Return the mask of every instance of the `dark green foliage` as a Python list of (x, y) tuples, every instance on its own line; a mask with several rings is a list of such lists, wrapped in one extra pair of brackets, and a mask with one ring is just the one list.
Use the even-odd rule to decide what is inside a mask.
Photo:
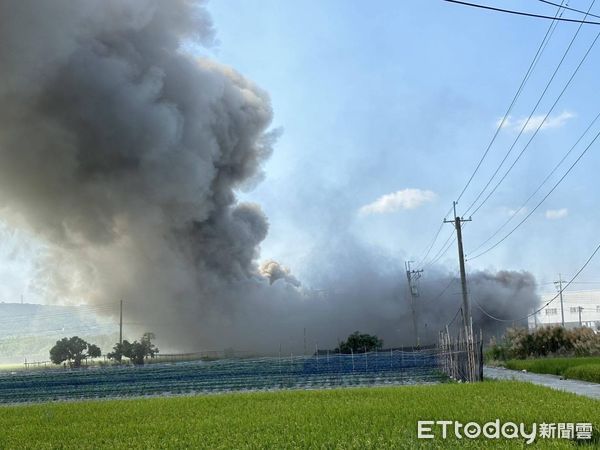
[(354, 353), (360, 353), (373, 351), (381, 349), (383, 346), (383, 341), (374, 335), (362, 334), (358, 331), (354, 331), (346, 340), (341, 342), (339, 348), (335, 350), (345, 354)]
[(64, 338), (56, 342), (56, 344), (50, 349), (50, 358), (53, 363), (60, 364), (64, 362), (68, 362), (70, 366), (76, 367), (80, 367), (83, 360), (89, 358), (93, 358), (101, 356), (101, 351), (99, 347), (93, 344), (89, 344), (84, 340), (76, 336), (69, 338)]
[(153, 358), (160, 350), (150, 341), (156, 337), (153, 333), (146, 332), (141, 338), (140, 342), (136, 341), (131, 342), (124, 340), (122, 344), (120, 343), (115, 344), (113, 351), (107, 355), (110, 358), (120, 362), (124, 356), (127, 358), (134, 364), (139, 365), (143, 365), (146, 357), (150, 357)]
[(93, 344), (88, 344), (88, 350), (87, 352), (89, 357), (92, 358), (96, 358), (101, 356), (101, 349), (97, 346)]

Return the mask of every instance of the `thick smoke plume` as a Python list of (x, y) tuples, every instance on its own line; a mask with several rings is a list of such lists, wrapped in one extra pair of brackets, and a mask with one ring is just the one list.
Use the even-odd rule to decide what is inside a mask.
[[(32, 232), (48, 246), (40, 276), (47, 300), (105, 305), (125, 299), (126, 330), (152, 330), (169, 346), (193, 350), (231, 346), (272, 352), (280, 345), (297, 351), (302, 345), (302, 328), (307, 328), (311, 345), (331, 346), (355, 329), (380, 334), (389, 344), (412, 343), (412, 330), (401, 269), (351, 242), (340, 240), (337, 247), (324, 251), (312, 264), (321, 265), (319, 291), (302, 288), (289, 270), (272, 261), (259, 268), (259, 246), (268, 233), (268, 221), (257, 205), (237, 202), (235, 192), (250, 187), (261, 179), (261, 164), (271, 153), (277, 134), (269, 131), (272, 115), (268, 94), (230, 68), (185, 53), (191, 42), (210, 46), (215, 32), (203, 4), (184, 0), (64, 0), (42, 1), (0, 1), (0, 218), (11, 226)], [(510, 313), (528, 312), (535, 299), (533, 280), (525, 274), (477, 274), (470, 279), (478, 300), (496, 314), (510, 304)], [(423, 337), (431, 340), (460, 303), (455, 289), (434, 299), (446, 279), (440, 274), (423, 280), (419, 314), (424, 322)]]

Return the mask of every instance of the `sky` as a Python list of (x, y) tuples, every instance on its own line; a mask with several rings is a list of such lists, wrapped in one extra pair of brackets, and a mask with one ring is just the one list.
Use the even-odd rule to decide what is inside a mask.
[[(215, 47), (194, 50), (199, 54), (232, 67), (270, 94), (274, 112), (273, 128), (281, 131), (274, 153), (264, 167), (264, 180), (240, 193), (240, 200), (259, 203), (269, 219), (270, 231), (261, 248), (261, 259), (277, 259), (301, 279), (320, 269), (309, 262), (320, 236), (345, 233), (400, 262), (420, 259), (480, 159), (519, 86), (551, 22), (478, 10), (435, 0), (352, 2), (331, 0), (298, 2), (231, 0), (208, 3), (217, 34)], [(491, 252), (467, 262), (467, 270), (524, 270), (532, 272), (543, 288), (560, 274), (567, 280), (582, 266), (597, 245), (600, 214), (596, 172), (600, 162), (600, 138), (559, 186), (519, 229)], [(466, 258), (516, 210), (580, 136), (599, 111), (595, 82), (600, 60), (600, 43), (596, 45), (515, 168), (463, 230)], [(462, 213), (483, 187), (511, 145), (532, 110), (579, 25), (560, 22), (486, 159), (459, 203), (457, 212)], [(0, 226), (0, 300), (44, 302), (37, 288), (44, 280), (36, 261), (44, 246), (29, 236)], [(512, 163), (552, 104), (600, 29), (584, 25), (507, 162)], [(541, 199), (600, 128), (600, 120), (538, 195)], [(556, 9), (542, 3), (509, 1), (501, 5), (553, 15)], [(455, 245), (437, 261), (448, 273), (459, 270)], [(600, 280), (600, 256), (579, 276), (583, 280)], [(431, 251), (434, 256), (453, 229), (446, 223)], [(580, 0), (570, 2), (570, 7), (586, 9), (590, 3)], [(600, 5), (591, 9), (600, 14)]]

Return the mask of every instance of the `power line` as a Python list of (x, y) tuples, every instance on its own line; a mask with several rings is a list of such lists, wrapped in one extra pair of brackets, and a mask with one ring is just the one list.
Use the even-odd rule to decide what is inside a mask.
[(536, 314), (548, 306), (558, 298), (562, 292), (568, 288), (580, 274), (589, 264), (594, 257), (600, 249), (600, 243), (595, 249), (590, 256), (583, 265), (563, 288), (563, 289), (541, 307), (530, 314), (526, 316), (520, 318), (510, 319), (504, 319), (496, 317), (487, 312), (475, 299), (475, 301), (480, 310), (486, 315), (491, 318), (498, 321), (505, 322), (514, 322), (524, 320)]
[(432, 301), (434, 302), (443, 296), (445, 293), (450, 287), (457, 279), (457, 278), (453, 276), (450, 280), (448, 284), (434, 297)]
[[(576, 31), (561, 58), (553, 73), (526, 120), (523, 124), (518, 134), (506, 153), (500, 163), (483, 188), (469, 206), (465, 212), (466, 215), (478, 201), (490, 185), (512, 152), (517, 143), (525, 131), (537, 109), (546, 94), (568, 54), (581, 30), (581, 24)], [(473, 212), (474, 214), (483, 206), (504, 180), (520, 159), (535, 137), (570, 85), (572, 81), (591, 51), (600, 35), (600, 32), (591, 44), (576, 68), (549, 110), (544, 117), (529, 140), (511, 165), (498, 182), (485, 198)], [(596, 2), (593, 0), (590, 7)]]
[(567, 6), (563, 6), (564, 0), (560, 5), (558, 4), (550, 1), (544, 0), (537, 0), (539, 1), (546, 4), (559, 7), (565, 10), (567, 10), (575, 12), (589, 16), (597, 18), (600, 18), (600, 15), (596, 15), (588, 12), (588, 13), (582, 10), (577, 9)]
[(496, 247), (505, 240), (525, 222), (539, 207), (552, 193), (557, 187), (561, 183), (587, 152), (592, 145), (598, 138), (600, 135), (599, 131), (594, 138), (582, 152), (569, 168), (563, 175), (555, 184), (552, 188), (524, 218), (508, 233), (505, 236), (490, 247), (482, 252), (479, 253), (474, 256), (469, 258), (469, 260), (475, 259), (490, 251)]
[(423, 268), (430, 266), (437, 262), (441, 257), (445, 255), (449, 248), (456, 240), (455, 231), (453, 230), (446, 240), (442, 245), (440, 249), (432, 259), (424, 264)]
[(451, 326), (454, 321), (455, 321), (459, 314), (462, 310), (462, 307), (459, 307), (457, 311), (451, 321), (446, 324), (446, 328), (447, 327)]
[[(426, 263), (423, 267), (430, 266), (437, 262), (442, 257), (446, 254), (450, 247), (456, 242), (457, 238), (455, 234), (455, 230), (453, 230), (436, 255), (432, 260)], [(463, 229), (467, 227), (468, 223), (464, 223)]]
[[(523, 79), (508, 108), (500, 122), (492, 138), (488, 144), (483, 154), (465, 185), (456, 200), (457, 204), (459, 202), (475, 176), (489, 152), (499, 133), (503, 127), (523, 89), (548, 43), (558, 23), (557, 21), (553, 21), (548, 28), (545, 35), (536, 52)], [(555, 16), (556, 18), (561, 10), (561, 9), (559, 8)]]
[(556, 18), (551, 16), (543, 15), (521, 11), (511, 10), (494, 7), (478, 4), (461, 1), (457, 0), (442, 0), (448, 2), (483, 9), (506, 13), (511, 14), (524, 16), (536, 18), (555, 20), (566, 22), (594, 25), (600, 25), (600, 22), (587, 21), (583, 20), (566, 18)]
[(540, 123), (535, 131), (525, 146), (514, 161), (494, 187), (478, 207), (474, 210), (472, 214), (475, 214), (487, 201), (509, 174), (531, 143), (564, 93), (584, 61), (600, 36), (600, 33), (598, 33), (585, 55), (583, 60), (582, 60), (558, 97), (544, 118)]
[[(420, 258), (416, 265), (419, 266), (424, 262), (430, 253), (440, 234), (442, 229), (443, 229), (444, 222), (443, 219), (431, 243), (428, 247), (424, 255)], [(452, 206), (444, 216), (444, 221), (453, 208), (452, 209)]]
[(555, 166), (533, 192), (509, 218), (490, 236), (473, 250), (472, 253), (476, 252), (491, 240), (523, 210), (527, 204), (541, 189), (577, 146), (600, 117), (600, 113), (598, 113), (575, 143)]

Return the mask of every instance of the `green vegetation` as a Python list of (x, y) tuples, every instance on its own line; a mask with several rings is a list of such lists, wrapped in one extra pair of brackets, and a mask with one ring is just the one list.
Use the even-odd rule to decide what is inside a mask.
[(563, 374), (565, 378), (572, 379), (577, 379), (596, 383), (600, 383), (600, 361), (596, 364), (589, 364), (579, 365), (572, 367), (568, 368)]
[(57, 342), (50, 350), (50, 360), (55, 364), (61, 364), (66, 361), (73, 367), (80, 367), (82, 362), (83, 361), (89, 358), (97, 358), (101, 356), (101, 351), (99, 347), (94, 344), (89, 343), (77, 336), (74, 336), (70, 338), (63, 338)]
[(586, 327), (571, 329), (565, 329), (559, 326), (540, 327), (531, 332), (523, 328), (509, 329), (500, 342), (493, 341), (486, 352), (487, 361), (514, 359), (523, 359), (531, 357), (552, 356), (600, 356), (600, 334), (595, 334), (592, 329)]
[(156, 337), (153, 333), (147, 332), (143, 334), (140, 342), (136, 341), (130, 343), (129, 341), (125, 340), (121, 343), (114, 344), (113, 352), (107, 355), (109, 358), (121, 362), (123, 357), (128, 358), (134, 365), (143, 365), (146, 357), (154, 358), (159, 352), (159, 349), (150, 341)]
[(542, 358), (523, 360), (509, 360), (504, 365), (506, 368), (516, 370), (524, 370), (531, 372), (543, 374), (564, 375), (566, 370), (573, 367), (591, 364), (595, 365), (600, 364), (600, 357), (585, 357), (575, 358)]
[(374, 335), (362, 334), (357, 330), (348, 337), (346, 341), (342, 341), (336, 351), (346, 354), (355, 353), (362, 353), (380, 350), (383, 346), (383, 341)]
[[(600, 402), (566, 393), (524, 383), (495, 381), (472, 384), (448, 384), (421, 386), (234, 394), (206, 396), (41, 404), (0, 408), (0, 448), (72, 448), (76, 449), (117, 448), (121, 449), (140, 448), (379, 448), (510, 448), (524, 448), (523, 440), (501, 440), (497, 441), (457, 439), (426, 441), (417, 439), (417, 420), (450, 420), (486, 422), (496, 420), (530, 423), (591, 422), (597, 431), (600, 426)], [(577, 443), (564, 440), (549, 441), (541, 439), (531, 448), (575, 448)]]

